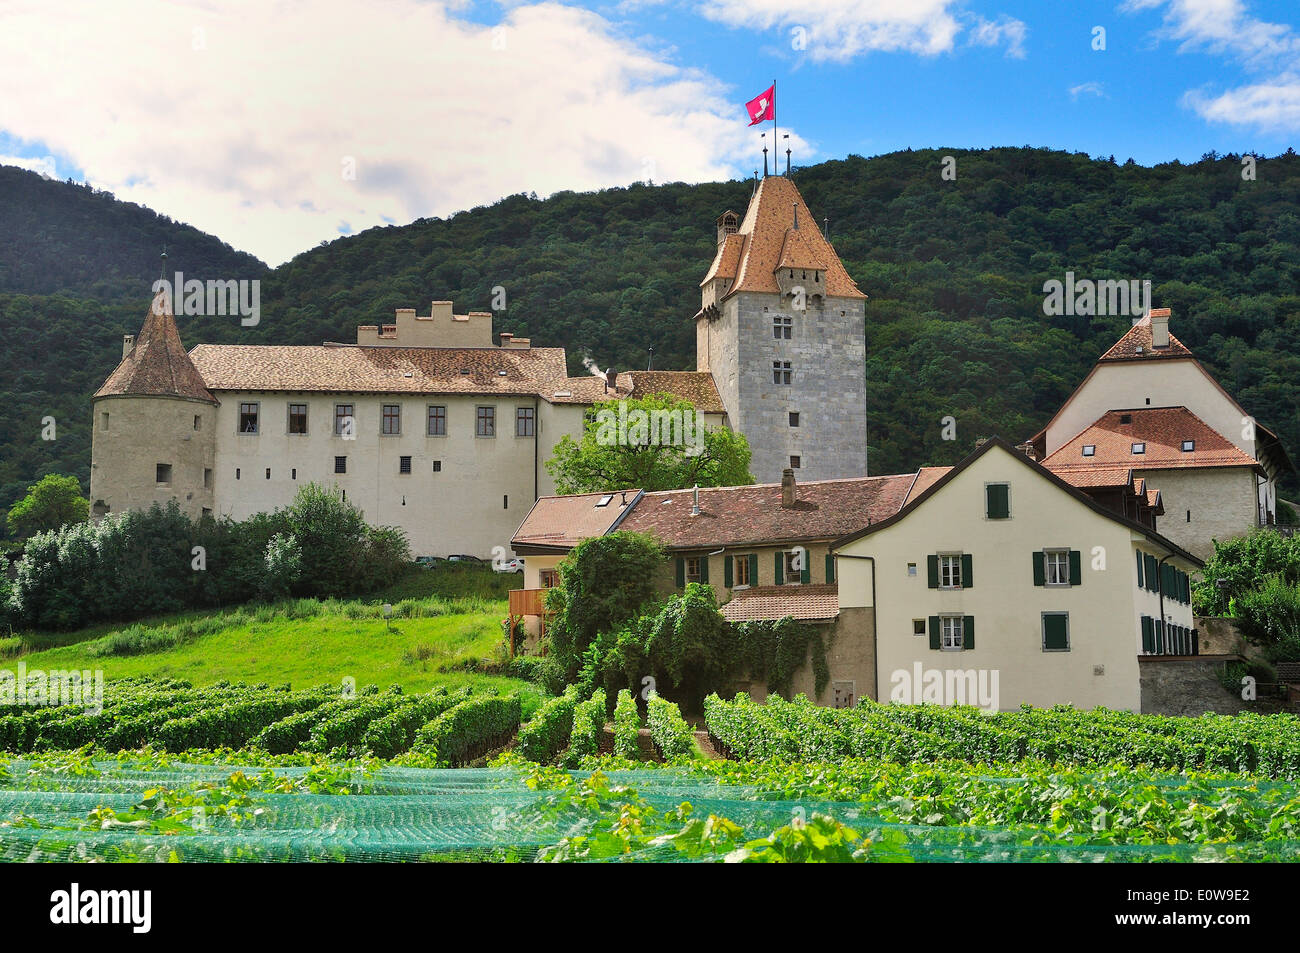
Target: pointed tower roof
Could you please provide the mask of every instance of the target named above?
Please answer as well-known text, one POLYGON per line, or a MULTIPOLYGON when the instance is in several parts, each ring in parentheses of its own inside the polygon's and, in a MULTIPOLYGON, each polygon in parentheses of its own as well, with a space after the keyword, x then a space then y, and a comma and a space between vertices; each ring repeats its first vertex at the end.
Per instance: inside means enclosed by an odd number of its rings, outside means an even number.
POLYGON ((94 396, 96 398, 111 396, 163 396, 217 403, 183 347, 167 294, 160 292, 153 301, 134 345, 94 396))
POLYGON ((834 297, 865 298, 845 269, 830 243, 822 234, 804 200, 792 180, 784 176, 768 176, 759 182, 737 234, 745 238, 736 283, 728 292, 728 296, 742 291, 780 293, 775 274, 776 269, 784 267, 805 267, 825 270, 825 295, 834 297))
POLYGON ((1158 348, 1153 346, 1152 314, 1169 319, 1169 309, 1157 309, 1138 320, 1105 354, 1099 358, 1099 362, 1193 358, 1192 352, 1172 334, 1168 334, 1169 342, 1167 346, 1158 348))

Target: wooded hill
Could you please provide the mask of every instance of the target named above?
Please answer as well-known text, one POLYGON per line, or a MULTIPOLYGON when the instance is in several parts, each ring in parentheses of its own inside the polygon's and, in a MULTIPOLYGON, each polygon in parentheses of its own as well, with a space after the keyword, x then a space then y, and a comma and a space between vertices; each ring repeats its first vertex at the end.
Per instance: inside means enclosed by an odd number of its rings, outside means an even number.
MULTIPOLYGON (((1244 181, 1240 157, 1208 155, 1196 164, 1169 163, 1152 168, 1043 149, 1002 148, 985 151, 913 151, 828 162, 794 171, 797 183, 855 279, 866 294, 871 470, 878 473, 956 462, 985 434, 1023 440, 1044 424, 1097 358, 1130 325, 1129 317, 1045 316, 1043 282, 1066 278, 1152 280, 1154 304, 1173 308, 1172 329, 1255 417, 1277 431, 1294 457, 1300 451, 1300 158, 1293 153, 1258 161, 1256 180, 1244 181), (949 414, 957 419, 957 441, 943 441, 940 420, 949 414), (940 178, 943 155, 956 156, 957 180, 940 178)), ((89 478, 90 395, 119 360, 122 334, 138 332, 165 243, 169 268, 197 278, 262 278, 262 320, 248 329, 233 318, 180 318, 187 347, 206 341, 297 344, 355 340, 355 325, 390 320, 393 310, 451 298, 459 311, 489 309, 494 286, 505 288, 507 307, 495 327, 567 350, 574 374, 588 357, 603 367, 644 368, 652 346, 656 369, 693 368, 698 285, 714 253, 714 219, 728 207, 743 213, 753 182, 635 186, 588 194, 560 193, 544 201, 521 195, 452 216, 375 229, 324 244, 273 270, 208 235, 102 193, 6 167, 0 170, 0 328, 7 356, 0 371, 0 508, 8 505, 40 474, 57 470, 89 478), (40 420, 49 414, 58 420, 58 440, 42 442, 40 420)))

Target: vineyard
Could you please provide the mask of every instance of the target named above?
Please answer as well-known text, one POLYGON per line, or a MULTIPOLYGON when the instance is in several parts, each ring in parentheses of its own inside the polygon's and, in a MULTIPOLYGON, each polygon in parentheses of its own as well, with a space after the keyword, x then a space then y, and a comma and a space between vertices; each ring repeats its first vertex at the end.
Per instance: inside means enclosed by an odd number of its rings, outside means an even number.
POLYGON ((678 706, 663 698, 580 693, 576 686, 528 711, 518 694, 438 689, 427 693, 225 684, 196 688, 179 681, 125 680, 108 686, 100 713, 67 706, 29 709, 0 719, 0 860, 41 860, 804 861, 808 860, 1219 861, 1300 860, 1300 720, 1290 715, 1178 718, 1056 708, 984 714, 975 709, 869 704, 841 711, 796 701, 707 698, 704 724, 720 759, 705 758, 678 706))

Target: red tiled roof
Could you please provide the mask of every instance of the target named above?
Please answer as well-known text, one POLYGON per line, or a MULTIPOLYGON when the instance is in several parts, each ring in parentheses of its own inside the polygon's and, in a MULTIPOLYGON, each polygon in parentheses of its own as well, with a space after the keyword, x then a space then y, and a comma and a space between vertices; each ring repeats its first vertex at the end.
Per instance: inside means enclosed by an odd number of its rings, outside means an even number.
POLYGON ((945 475, 953 468, 949 466, 942 466, 938 467, 923 467, 918 471, 916 479, 907 496, 907 501, 914 499, 945 475))
POLYGON ((716 387, 712 374, 706 372, 686 371, 629 371, 620 372, 617 379, 620 391, 627 387, 628 396, 635 398, 645 397, 653 394, 666 393, 688 400, 702 413, 725 414, 725 408, 716 387))
POLYGON ((1172 334, 1169 335, 1170 341, 1166 348, 1154 348, 1152 341, 1151 317, 1147 316, 1139 320, 1121 339, 1099 358, 1099 362, 1147 359, 1193 358, 1192 352, 1172 334))
POLYGON ((595 493, 542 497, 536 501, 512 538, 512 544, 519 546, 536 546, 566 549, 574 547, 584 540, 606 534, 616 521, 633 506, 640 490, 628 490, 609 493, 595 493), (598 505, 605 497, 609 498, 604 506, 598 505))
POLYGON ((1059 477, 1072 486, 1082 489, 1111 487, 1120 488, 1129 486, 1133 479, 1131 467, 1118 466, 1116 467, 1098 467, 1087 469, 1063 469, 1056 472, 1059 477))
POLYGON ((160 293, 152 303, 134 345, 95 394, 95 398, 111 396, 169 396, 217 403, 185 351, 175 321, 165 295, 160 293))
POLYGON ((700 515, 691 516, 693 490, 647 492, 619 528, 651 533, 670 548, 691 549, 746 545, 771 545, 800 540, 834 539, 892 515, 901 508, 915 474, 806 482, 796 485, 796 504, 791 508, 783 508, 781 483, 721 488, 700 488, 700 515))
POLYGON ((1256 461, 1217 432, 1186 408, 1180 407, 1111 410, 1086 429, 1041 462, 1044 466, 1076 485, 1067 474, 1081 471, 1110 470, 1120 467, 1147 470, 1211 467, 1256 466, 1256 461), (1093 456, 1084 457, 1082 451, 1083 446, 1094 446, 1093 456), (1182 442, 1193 440, 1194 450, 1182 451, 1182 442), (1132 446, 1139 443, 1144 445, 1144 453, 1133 453, 1132 446))
POLYGON ((804 621, 830 621, 839 615, 838 588, 836 584, 810 584, 757 587, 735 591, 732 599, 720 608, 721 614, 730 622, 777 620, 788 617, 804 621))
POLYGON ((736 277, 744 251, 745 236, 738 233, 731 233, 725 238, 723 243, 719 246, 709 270, 700 284, 702 286, 717 277, 732 279, 736 277))
POLYGON ((834 297, 865 298, 845 269, 830 243, 823 236, 793 181, 783 176, 768 176, 760 181, 737 234, 745 236, 735 283, 728 292, 728 296, 743 291, 780 293, 774 274, 780 265, 788 231, 793 228, 796 205, 799 218, 799 240, 808 249, 799 255, 814 258, 825 270, 825 295, 834 297))

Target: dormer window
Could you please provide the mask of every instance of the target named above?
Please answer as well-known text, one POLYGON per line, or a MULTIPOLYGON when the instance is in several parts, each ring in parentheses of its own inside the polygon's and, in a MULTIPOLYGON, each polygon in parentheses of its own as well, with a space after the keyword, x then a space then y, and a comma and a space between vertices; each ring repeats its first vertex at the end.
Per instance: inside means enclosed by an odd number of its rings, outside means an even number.
POLYGON ((1131 445, 1131 450, 1134 455, 1140 455, 1145 453, 1145 442, 1136 442, 1131 445))
POLYGON ((1181 450, 1184 452, 1193 452, 1195 449, 1195 440, 1183 440, 1181 446, 1181 450))
POLYGON ((1087 457, 1095 456, 1095 445, 1082 445, 1082 456, 1087 457))

